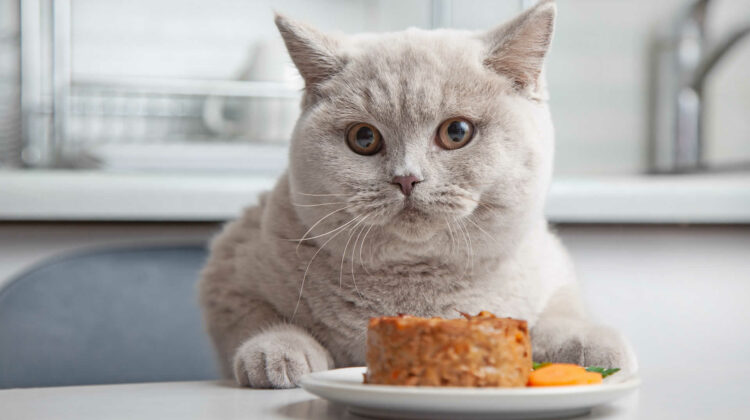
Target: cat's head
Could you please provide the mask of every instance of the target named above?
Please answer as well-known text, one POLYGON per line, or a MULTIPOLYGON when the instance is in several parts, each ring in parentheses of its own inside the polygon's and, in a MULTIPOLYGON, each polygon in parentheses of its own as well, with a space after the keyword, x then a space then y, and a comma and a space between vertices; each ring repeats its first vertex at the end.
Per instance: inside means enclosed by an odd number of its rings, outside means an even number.
POLYGON ((382 226, 407 241, 425 241, 455 222, 476 213, 493 214, 498 223, 516 227, 541 217, 544 198, 551 171, 553 137, 541 71, 552 34, 555 14, 555 3, 545 1, 500 27, 484 32, 411 29, 396 33, 347 36, 323 33, 279 15, 275 20, 293 60, 306 83, 301 114, 292 137, 289 172, 291 189, 298 215, 309 227, 328 213, 341 209, 331 220, 382 226))

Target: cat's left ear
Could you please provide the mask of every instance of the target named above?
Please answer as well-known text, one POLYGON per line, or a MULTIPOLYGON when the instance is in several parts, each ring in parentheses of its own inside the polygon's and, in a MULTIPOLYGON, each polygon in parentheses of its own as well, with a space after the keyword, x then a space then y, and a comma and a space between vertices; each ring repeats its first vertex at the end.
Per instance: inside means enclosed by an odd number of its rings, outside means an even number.
POLYGON ((275 22, 284 41, 291 58, 303 78, 308 89, 332 76, 343 68, 344 62, 337 54, 339 47, 339 40, 327 35, 303 23, 295 21, 277 13, 275 17, 275 22))
POLYGON ((543 0, 509 22, 485 33, 480 36, 487 48, 483 64, 498 73, 511 79, 518 90, 524 90, 528 87, 536 88, 544 62, 552 37, 556 12, 556 6, 553 0, 543 0))

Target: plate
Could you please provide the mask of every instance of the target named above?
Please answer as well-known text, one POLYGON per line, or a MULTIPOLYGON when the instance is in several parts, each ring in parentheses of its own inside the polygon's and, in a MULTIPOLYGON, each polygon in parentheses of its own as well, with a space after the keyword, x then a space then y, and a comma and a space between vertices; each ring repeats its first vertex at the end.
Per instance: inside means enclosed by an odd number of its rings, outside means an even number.
POLYGON ((468 418, 473 419, 538 419, 572 417, 588 413, 592 408, 618 399, 637 389, 641 382, 635 376, 620 383, 580 386, 522 388, 480 388, 391 386, 362 384, 366 367, 354 367, 311 373, 301 379, 301 386, 307 391, 332 402, 347 405, 352 413, 377 418, 428 419, 468 418))

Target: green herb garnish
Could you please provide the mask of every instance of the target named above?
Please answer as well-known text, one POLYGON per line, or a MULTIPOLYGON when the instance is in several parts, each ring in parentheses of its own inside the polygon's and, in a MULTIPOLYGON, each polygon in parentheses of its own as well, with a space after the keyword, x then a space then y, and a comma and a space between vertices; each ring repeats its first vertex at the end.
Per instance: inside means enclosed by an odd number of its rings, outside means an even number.
POLYGON ((552 363, 548 362, 543 362, 541 363, 537 362, 533 362, 532 370, 536 370, 543 367, 548 365, 552 363))
POLYGON ((605 378, 621 370, 619 369, 621 368, 615 368, 607 369, 600 367, 586 367, 586 370, 590 372, 596 372, 601 374, 603 379, 604 378, 605 378))

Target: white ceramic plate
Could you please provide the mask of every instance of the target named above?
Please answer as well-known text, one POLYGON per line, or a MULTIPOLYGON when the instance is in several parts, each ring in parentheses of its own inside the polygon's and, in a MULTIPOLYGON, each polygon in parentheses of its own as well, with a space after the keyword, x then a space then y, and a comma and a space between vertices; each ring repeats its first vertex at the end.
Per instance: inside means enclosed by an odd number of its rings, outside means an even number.
POLYGON ((312 373, 302 378, 301 386, 309 392, 333 402, 349 406, 350 411, 356 414, 380 418, 431 419, 443 418, 500 419, 537 419, 570 417, 588 413, 593 407, 613 401, 637 389, 640 383, 638 378, 631 378, 622 383, 580 386, 525 388, 470 388, 448 387, 422 387, 367 385, 362 383, 366 367, 355 367, 312 373))

